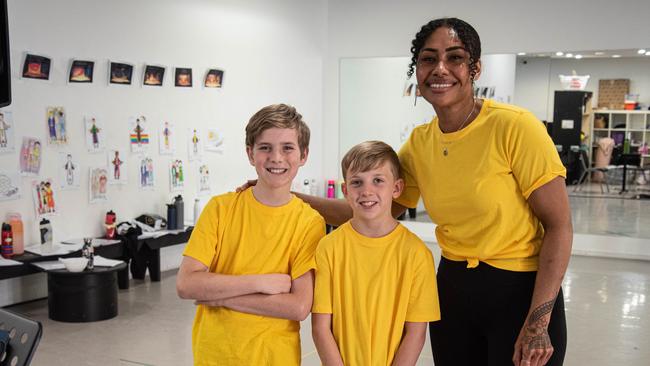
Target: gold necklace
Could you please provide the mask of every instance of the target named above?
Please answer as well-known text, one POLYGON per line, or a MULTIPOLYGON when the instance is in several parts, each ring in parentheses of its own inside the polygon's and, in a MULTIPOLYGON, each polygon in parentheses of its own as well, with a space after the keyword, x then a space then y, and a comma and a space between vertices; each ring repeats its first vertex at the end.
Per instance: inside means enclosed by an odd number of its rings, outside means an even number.
MULTIPOLYGON (((473 97, 473 102, 472 107, 469 113, 464 120, 460 125, 455 131, 451 131, 450 133, 460 131, 465 125, 474 111, 476 106, 476 98, 473 97)), ((443 147, 443 155, 446 156, 448 155, 448 151, 447 146, 443 147)))

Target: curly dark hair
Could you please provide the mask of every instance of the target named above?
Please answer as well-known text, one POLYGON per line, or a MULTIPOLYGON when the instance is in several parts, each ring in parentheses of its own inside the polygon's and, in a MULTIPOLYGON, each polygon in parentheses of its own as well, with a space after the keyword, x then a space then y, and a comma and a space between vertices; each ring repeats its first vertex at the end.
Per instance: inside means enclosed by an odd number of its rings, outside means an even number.
POLYGON ((478 72, 478 68, 477 64, 480 59, 481 51, 481 45, 480 38, 477 32, 471 25, 464 21, 457 18, 440 18, 433 20, 422 26, 421 30, 418 32, 412 42, 412 46, 410 50, 412 54, 411 62, 407 73, 408 79, 413 75, 419 54, 427 39, 434 31, 441 27, 446 27, 452 29, 457 33, 458 37, 465 47, 470 56, 469 62, 470 76, 472 82, 478 72))

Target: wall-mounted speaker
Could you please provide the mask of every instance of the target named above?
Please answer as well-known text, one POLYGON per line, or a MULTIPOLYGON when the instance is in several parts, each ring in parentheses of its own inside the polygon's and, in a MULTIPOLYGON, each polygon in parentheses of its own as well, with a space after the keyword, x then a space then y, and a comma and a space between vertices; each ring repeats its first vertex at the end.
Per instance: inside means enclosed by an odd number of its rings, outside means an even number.
POLYGON ((11 102, 11 89, 10 58, 8 26, 7 1, 6 0, 0 0, 0 107, 8 106, 11 102))

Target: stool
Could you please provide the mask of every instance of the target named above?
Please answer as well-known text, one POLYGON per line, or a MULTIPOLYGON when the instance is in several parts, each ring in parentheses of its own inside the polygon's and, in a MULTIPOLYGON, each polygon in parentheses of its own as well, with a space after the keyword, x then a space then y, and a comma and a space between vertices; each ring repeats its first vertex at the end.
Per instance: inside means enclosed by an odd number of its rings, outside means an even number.
POLYGON ((86 270, 78 273, 70 272, 65 269, 48 270, 48 310, 50 319, 65 322, 89 322, 109 319, 117 316, 118 312, 117 294, 118 296, 117 272, 126 268, 126 264, 122 263, 113 267, 96 267, 92 270, 86 270))

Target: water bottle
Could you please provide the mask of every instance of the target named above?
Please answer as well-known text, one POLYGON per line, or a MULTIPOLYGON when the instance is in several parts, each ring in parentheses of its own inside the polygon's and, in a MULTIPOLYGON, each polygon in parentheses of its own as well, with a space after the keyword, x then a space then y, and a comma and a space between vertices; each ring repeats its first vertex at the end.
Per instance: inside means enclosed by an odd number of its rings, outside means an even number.
POLYGON ((167 204, 167 229, 170 230, 175 230, 177 225, 177 213, 175 204, 171 203, 173 204, 167 204))
POLYGON ((10 258, 14 255, 13 248, 13 243, 11 227, 9 224, 4 223, 2 224, 1 239, 2 239, 1 246, 1 253, 2 257, 6 258, 10 258))
POLYGON ((8 220, 11 227, 12 234, 13 240, 13 251, 14 255, 22 255, 24 252, 24 244, 23 223, 21 219, 21 215, 18 213, 8 213, 8 220))
POLYGON ((201 209, 200 200, 199 198, 196 198, 194 202, 194 206, 193 211, 194 219, 193 221, 195 226, 197 223, 201 213, 201 209))
POLYGON ((46 219, 42 219, 39 224, 40 228, 41 245, 42 253, 48 253, 52 251, 52 244, 53 236, 52 227, 50 221, 46 219))
POLYGON ((339 199, 343 199, 344 197, 342 189, 343 184, 344 186, 344 181, 340 180, 342 181, 337 182, 336 187, 336 198, 339 199))
POLYGON ((310 180, 306 179, 303 182, 303 183, 301 191, 303 194, 307 194, 307 195, 311 194, 310 180))
POLYGON ((184 230, 184 204, 181 195, 177 195, 175 199, 174 203, 176 207, 176 224, 177 224, 175 228, 180 230, 184 230))
POLYGON ((327 198, 331 198, 329 199, 335 198, 335 181, 333 180, 328 180, 327 185, 327 198))

